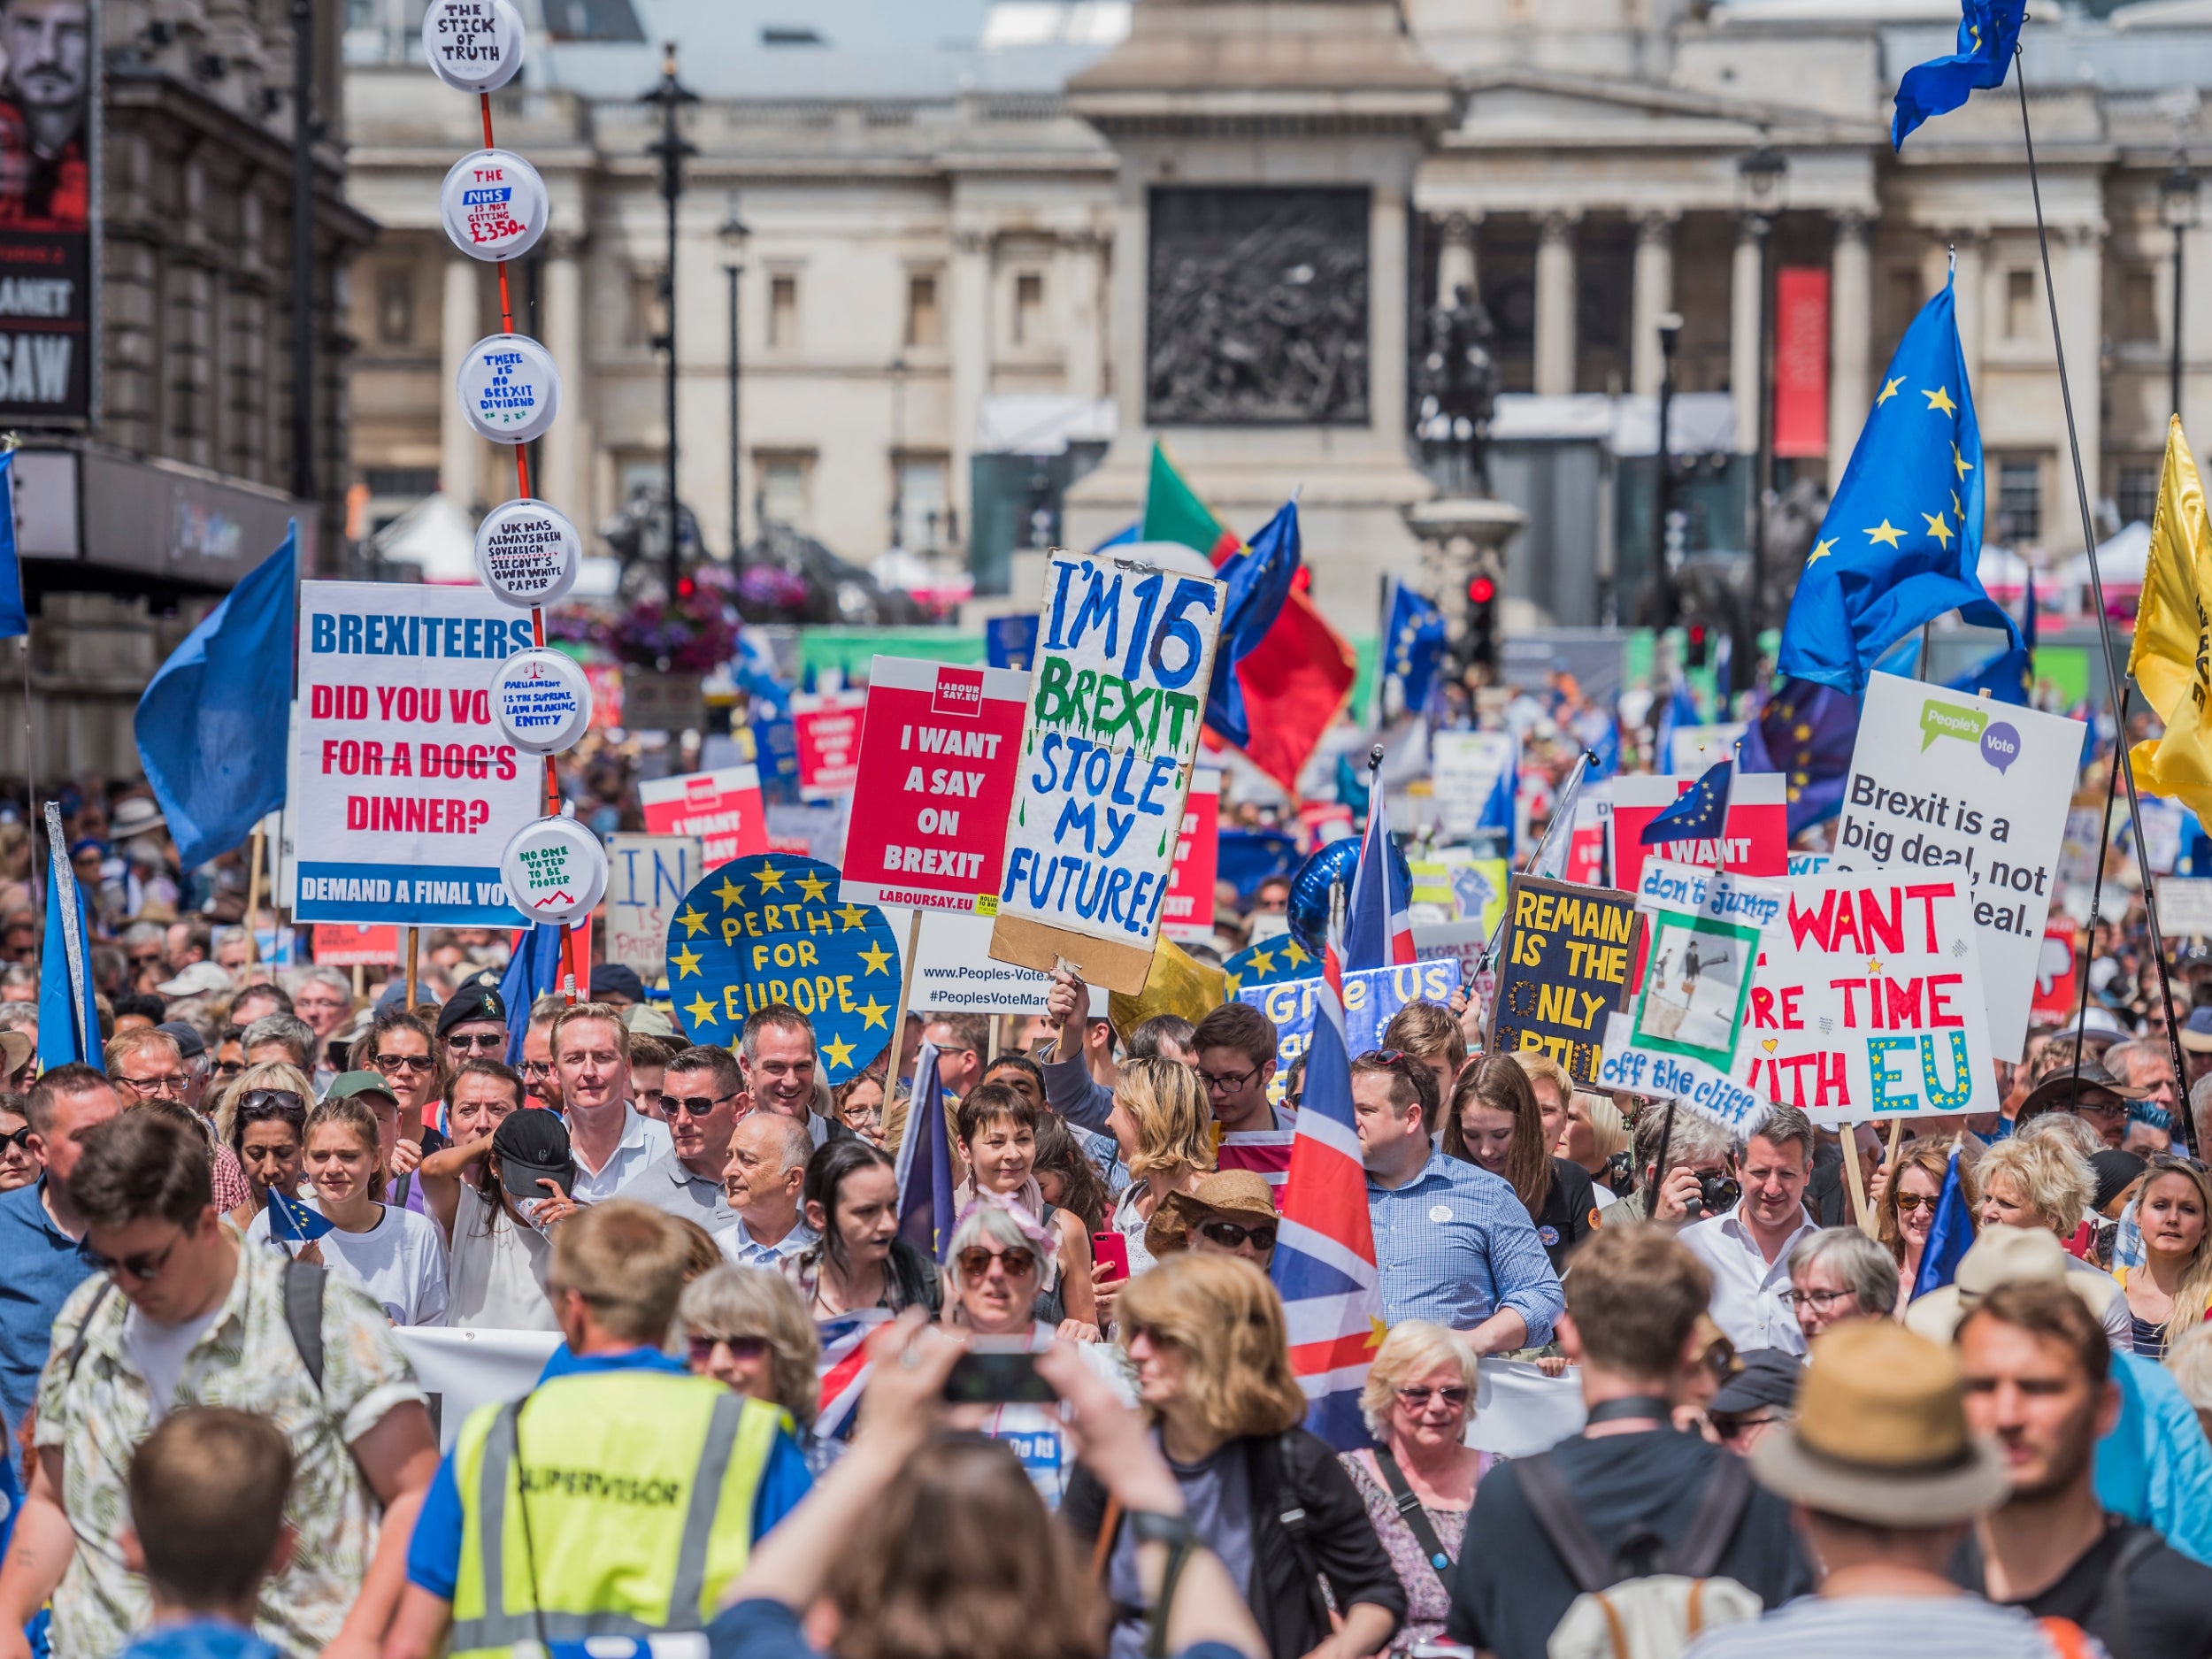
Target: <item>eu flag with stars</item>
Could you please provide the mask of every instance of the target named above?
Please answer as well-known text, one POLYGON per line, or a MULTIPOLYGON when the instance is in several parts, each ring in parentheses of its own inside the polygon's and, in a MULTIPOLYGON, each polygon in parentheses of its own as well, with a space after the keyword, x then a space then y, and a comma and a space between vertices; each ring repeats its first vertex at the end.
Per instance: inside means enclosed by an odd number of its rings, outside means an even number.
POLYGON ((1693 786, 1645 826, 1638 839, 1645 846, 1692 840, 1717 840, 1722 834, 1727 814, 1732 761, 1724 760, 1707 770, 1693 786))
POLYGON ((1955 52, 1907 68, 1896 91, 1893 130, 1893 148, 1901 149, 1903 139, 1931 117, 1949 112, 1964 104, 1973 89, 1994 88, 2004 83, 2024 16, 2025 0, 1963 0, 1955 52))
POLYGON ((1442 613, 1432 603, 1402 582, 1394 583, 1394 595, 1387 626, 1386 672, 1400 680, 1402 708, 1409 712, 1419 710, 1426 705, 1446 642, 1446 625, 1442 613))
POLYGON ((1739 753, 1739 764, 1745 773, 1778 772, 1785 774, 1788 832, 1793 837, 1811 825, 1836 816, 1840 808, 1858 733, 1860 706, 1856 698, 1825 685, 1786 678, 1778 681, 1759 716, 1747 726, 1739 753))
POLYGON ((1249 748, 1252 740, 1242 682, 1233 668, 1269 634, 1284 607, 1302 561, 1302 540, 1295 499, 1285 505, 1252 540, 1248 549, 1233 555, 1217 568, 1216 575, 1226 584, 1219 636, 1207 703, 1206 725, 1240 749, 1249 748))
POLYGON ((1902 637, 1956 608, 1969 624, 2001 629, 2015 646, 2020 642, 2016 626, 1984 590, 1978 574, 1984 507, 1983 453, 1956 326, 1953 287, 1948 280, 1918 313, 1897 349, 1801 573, 1780 638, 1778 672, 1860 696, 1873 663, 1902 637))

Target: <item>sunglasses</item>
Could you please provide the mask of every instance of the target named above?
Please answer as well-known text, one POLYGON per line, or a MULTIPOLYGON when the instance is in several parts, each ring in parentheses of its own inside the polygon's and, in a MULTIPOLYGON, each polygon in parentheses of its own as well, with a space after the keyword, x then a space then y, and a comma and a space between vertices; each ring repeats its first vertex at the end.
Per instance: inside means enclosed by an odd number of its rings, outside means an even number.
POLYGON ((1037 1254, 1026 1247, 1014 1247, 997 1252, 978 1244, 958 1251, 954 1259, 964 1280, 979 1280, 987 1276, 994 1261, 998 1262, 1009 1278, 1020 1278, 1034 1271, 1037 1264, 1037 1254))
POLYGON ((0 1133, 0 1148, 12 1147, 28 1153, 28 1141, 34 1132, 27 1124, 17 1130, 0 1133))
POLYGON ((519 1067, 520 1073, 526 1078, 549 1077, 555 1069, 549 1062, 531 1061, 525 1060, 519 1067))
POLYGON ((1924 1207, 1932 1214, 1939 1204, 1939 1195, 1928 1195, 1900 1193, 1894 1202, 1900 1216, 1911 1216, 1924 1207))
POLYGON ((248 1091, 239 1102, 236 1110, 238 1115, 256 1117, 282 1117, 303 1120, 307 1108, 299 1094, 293 1091, 265 1088, 248 1091))
POLYGON ((703 1367, 710 1363, 717 1347, 726 1347, 733 1359, 741 1363, 756 1363, 766 1354, 769 1345, 766 1337, 757 1335, 726 1336, 695 1334, 688 1337, 687 1345, 689 1362, 694 1367, 703 1367))
POLYGON ((377 1069, 386 1071, 400 1069, 426 1073, 433 1070, 437 1063, 433 1056, 390 1056, 380 1054, 373 1056, 372 1063, 377 1069))
POLYGON ((1248 1242, 1257 1250, 1263 1252, 1271 1250, 1276 1241, 1277 1229, 1273 1224, 1260 1224, 1250 1226, 1218 1220, 1208 1220, 1199 1225, 1199 1232, 1210 1240, 1225 1249, 1235 1250, 1248 1242))
POLYGON ((211 1067, 212 1074, 219 1077, 229 1079, 240 1076, 246 1068, 246 1063, 242 1060, 219 1061, 211 1067))
POLYGON ((118 1258, 109 1257, 86 1244, 79 1244, 79 1258, 94 1271, 122 1276, 142 1282, 149 1282, 158 1275, 186 1235, 180 1230, 178 1236, 159 1251, 135 1254, 118 1258))
POLYGON ((1471 1391, 1464 1386, 1409 1386, 1395 1388, 1394 1392, 1399 1401, 1411 1409, 1425 1409, 1432 1397, 1440 1397, 1444 1403, 1454 1408, 1464 1408, 1471 1396, 1471 1391))
POLYGON ((475 1033, 449 1035, 443 1040, 449 1047, 457 1050, 494 1053, 503 1051, 509 1041, 508 1035, 501 1033, 475 1033))
POLYGON ((722 1103, 736 1097, 736 1091, 718 1097, 680 1097, 664 1094, 661 1098, 664 1108, 672 1112, 680 1112, 695 1118, 707 1118, 722 1103))

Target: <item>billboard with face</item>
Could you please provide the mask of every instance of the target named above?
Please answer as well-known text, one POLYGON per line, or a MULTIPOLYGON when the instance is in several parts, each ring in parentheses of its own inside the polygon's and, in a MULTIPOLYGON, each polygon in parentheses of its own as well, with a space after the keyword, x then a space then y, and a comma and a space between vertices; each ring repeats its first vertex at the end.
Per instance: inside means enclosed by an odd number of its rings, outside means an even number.
POLYGON ((0 0, 0 426, 82 426, 89 421, 93 373, 95 142, 96 132, 96 0, 0 0))

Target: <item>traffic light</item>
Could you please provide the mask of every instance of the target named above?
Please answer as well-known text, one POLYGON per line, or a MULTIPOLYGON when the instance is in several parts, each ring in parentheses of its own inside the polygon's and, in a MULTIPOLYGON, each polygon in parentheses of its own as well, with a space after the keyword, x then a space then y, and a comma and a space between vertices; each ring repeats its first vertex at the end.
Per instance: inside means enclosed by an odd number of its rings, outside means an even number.
POLYGON ((1686 626, 1686 666, 1701 668, 1707 665, 1709 659, 1709 644, 1707 626, 1701 622, 1693 622, 1686 626))
POLYGON ((1498 593, 1496 580, 1486 572, 1479 572, 1470 578, 1467 586, 1468 613, 1464 655, 1468 664, 1491 668, 1496 666, 1496 611, 1498 593))

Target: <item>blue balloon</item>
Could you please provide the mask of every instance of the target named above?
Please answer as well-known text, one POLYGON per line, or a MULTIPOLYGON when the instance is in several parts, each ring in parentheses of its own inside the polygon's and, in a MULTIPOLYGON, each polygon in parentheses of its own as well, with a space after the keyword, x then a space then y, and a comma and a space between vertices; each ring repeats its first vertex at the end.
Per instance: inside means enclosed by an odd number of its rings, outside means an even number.
MULTIPOLYGON (((1348 906, 1363 837, 1346 835, 1325 845, 1310 856, 1294 877, 1286 910, 1291 936, 1318 958, 1325 946, 1333 889, 1342 887, 1348 906)), ((1384 836, 1401 891, 1410 891, 1411 879, 1409 863, 1394 838, 1384 836)))

